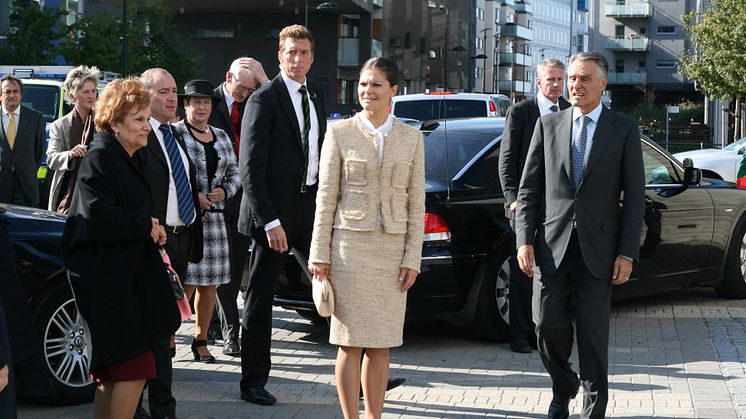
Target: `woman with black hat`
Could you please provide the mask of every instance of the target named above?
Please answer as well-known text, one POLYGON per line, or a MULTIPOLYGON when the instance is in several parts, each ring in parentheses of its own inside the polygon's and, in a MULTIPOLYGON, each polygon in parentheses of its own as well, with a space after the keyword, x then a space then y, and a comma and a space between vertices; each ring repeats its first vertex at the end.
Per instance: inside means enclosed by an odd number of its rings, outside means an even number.
POLYGON ((188 152, 197 169, 197 182, 204 233, 204 252, 201 262, 189 265, 187 276, 183 281, 186 294, 188 299, 196 292, 194 305, 196 314, 195 337, 191 346, 194 359, 206 363, 211 363, 216 360, 208 351, 206 343, 207 334, 215 303, 217 286, 230 282, 230 264, 228 238, 223 213, 225 199, 234 195, 240 185, 239 171, 229 136, 221 129, 208 125, 208 119, 217 100, 213 95, 214 86, 206 80, 191 80, 184 85, 184 94, 180 95, 186 112, 186 119, 173 125, 177 135, 182 136, 186 143, 188 152))

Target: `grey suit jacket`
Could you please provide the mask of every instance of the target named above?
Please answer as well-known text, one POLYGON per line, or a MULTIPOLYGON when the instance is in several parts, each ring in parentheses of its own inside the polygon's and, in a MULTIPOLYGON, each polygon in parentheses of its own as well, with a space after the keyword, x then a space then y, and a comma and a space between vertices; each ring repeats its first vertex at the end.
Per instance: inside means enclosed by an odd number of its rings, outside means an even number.
POLYGON ((517 245, 534 245, 535 260, 541 273, 548 274, 554 273, 564 257, 575 222, 584 263, 595 278, 611 279, 614 261, 619 254, 637 260, 643 221, 645 190, 641 147, 637 125, 631 120, 603 107, 595 132, 582 183, 577 192, 573 184, 571 164, 572 123, 572 107, 563 111, 541 117, 537 123, 529 149, 518 195, 517 228, 517 245))
POLYGON ((70 132, 74 110, 54 121, 50 126, 50 137, 46 152, 47 156, 47 164, 50 170, 54 171, 50 190, 50 194, 48 204, 48 209, 52 211, 58 210, 56 204, 60 192, 61 182, 65 172, 73 169, 77 163, 77 159, 70 158, 70 132))
POLYGON ((0 202, 31 206, 36 207, 39 203, 39 189, 37 175, 37 171, 42 161, 45 149, 45 141, 46 137, 44 120, 41 114, 25 106, 20 107, 20 118, 13 150, 11 150, 5 134, 5 127, 0 125, 0 202))

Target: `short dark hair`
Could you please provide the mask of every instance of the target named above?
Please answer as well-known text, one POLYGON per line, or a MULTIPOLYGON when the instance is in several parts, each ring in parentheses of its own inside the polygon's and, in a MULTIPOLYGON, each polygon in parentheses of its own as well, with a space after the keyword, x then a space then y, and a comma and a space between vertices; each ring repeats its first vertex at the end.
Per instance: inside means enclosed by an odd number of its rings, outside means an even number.
POLYGON ((388 82, 393 86, 399 84, 398 81, 400 76, 398 67, 395 62, 390 59, 383 57, 373 57, 366 61, 361 68, 360 73, 370 69, 375 69, 381 71, 385 76, 388 82))
POLYGON ((20 78, 12 74, 7 74, 1 78, 0 79, 0 86, 3 82, 7 81, 11 81, 15 82, 19 85, 21 93, 23 93, 23 84, 20 78))
POLYGON ((608 73, 608 62, 602 54, 594 52, 578 52, 570 57, 568 66, 570 66, 576 61, 595 61, 599 68, 600 68, 602 77, 607 77, 608 73))
POLYGON ((310 43, 311 51, 312 53, 315 52, 315 45, 313 37, 310 31, 304 26, 299 24, 295 24, 283 28, 279 35, 279 51, 283 51, 285 40, 289 38, 297 40, 308 39, 310 43))

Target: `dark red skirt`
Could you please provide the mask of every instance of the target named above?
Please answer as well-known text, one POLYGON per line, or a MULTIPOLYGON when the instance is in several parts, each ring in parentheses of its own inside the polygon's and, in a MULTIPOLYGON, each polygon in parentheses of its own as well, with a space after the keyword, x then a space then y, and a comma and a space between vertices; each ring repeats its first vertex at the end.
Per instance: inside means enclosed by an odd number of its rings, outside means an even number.
POLYGON ((91 371, 91 375, 92 379, 99 383, 104 382, 132 381, 144 379, 151 379, 156 378, 156 373, 154 357, 152 350, 148 350, 127 360, 117 363, 105 365, 97 368, 91 371))

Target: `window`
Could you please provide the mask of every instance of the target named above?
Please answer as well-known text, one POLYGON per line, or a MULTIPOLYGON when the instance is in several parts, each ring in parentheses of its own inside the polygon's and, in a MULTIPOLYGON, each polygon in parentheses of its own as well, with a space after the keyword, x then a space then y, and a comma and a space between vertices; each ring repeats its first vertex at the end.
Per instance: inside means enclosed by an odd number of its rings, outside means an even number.
POLYGON ((623 25, 616 25, 615 28, 615 37, 619 39, 621 39, 625 37, 625 26, 623 25))
POLYGON ((675 26, 658 26, 657 29, 657 33, 660 34, 675 34, 675 26))
POLYGON ((435 0, 428 0, 428 7, 433 8, 437 8, 437 1, 435 0))
POLYGON ((389 41, 389 45, 393 47, 401 47, 401 39, 397 37, 391 37, 389 41))
POLYGON ((668 68, 672 69, 676 67, 676 60, 657 60, 656 63, 656 68, 663 69, 668 69, 668 68))
POLYGON ((500 10, 499 8, 495 8, 495 24, 500 24, 500 10))
POLYGON ((204 39, 213 39, 217 38, 221 39, 230 38, 234 38, 234 33, 233 29, 197 29, 197 38, 204 39))
POLYGON ((640 69, 644 69, 646 64, 646 61, 644 60, 640 60, 638 64, 638 66, 640 69))
POLYGON ((357 104, 357 80, 344 80, 340 79, 337 83, 337 104, 343 105, 346 104, 357 104))
POLYGON ((616 60, 615 67, 615 71, 618 73, 623 73, 624 71, 624 60, 616 60))
POLYGON ((683 174, 675 167, 670 160, 652 147, 642 142, 643 160, 645 179, 646 185, 667 184, 673 184, 680 183, 683 178, 683 174))
POLYGON ((646 27, 640 27, 638 32, 639 32, 640 35, 645 35, 646 33, 646 27))

